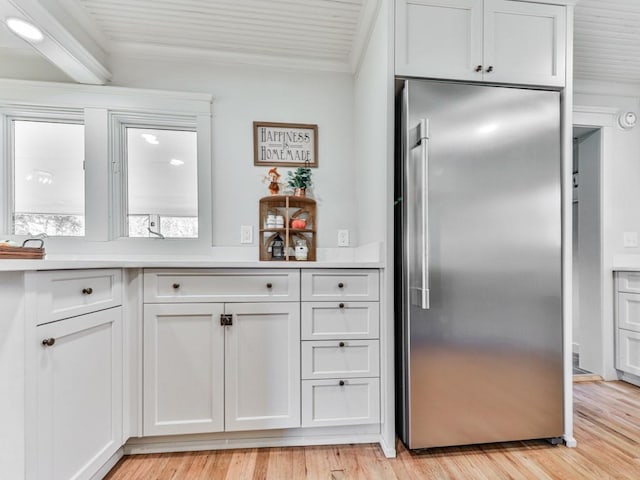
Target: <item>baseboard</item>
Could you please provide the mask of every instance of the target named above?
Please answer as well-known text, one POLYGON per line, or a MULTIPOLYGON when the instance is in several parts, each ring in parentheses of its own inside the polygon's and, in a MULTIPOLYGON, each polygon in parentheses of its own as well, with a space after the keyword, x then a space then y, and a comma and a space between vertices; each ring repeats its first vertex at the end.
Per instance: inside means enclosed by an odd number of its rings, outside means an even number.
POLYGON ((251 448, 286 447, 293 446, 328 445, 349 444, 363 444, 380 443, 380 434, 365 434, 364 435, 346 436, 341 435, 293 437, 249 438, 194 440, 169 440, 161 442, 153 441, 147 443, 138 438, 135 443, 125 443, 124 450, 126 455, 175 452, 251 448))
POLYGON ((124 448, 119 448, 107 461, 94 475, 90 477, 90 480, 102 480, 118 462, 124 455, 124 448))
POLYGON ((620 380, 630 383, 636 386, 640 387, 640 377, 637 376, 629 373, 623 372, 619 375, 620 380))
POLYGON ((386 458, 396 458, 396 452, 395 443, 391 446, 388 445, 384 437, 381 437, 379 443, 382 450, 386 458))
POLYGON ((563 435, 563 440, 565 444, 566 447, 571 448, 575 448, 577 447, 577 443, 576 439, 572 436, 563 435))
POLYGON ((574 374, 573 377, 573 383, 590 382, 598 381, 602 381, 604 380, 602 376, 593 374, 574 374))

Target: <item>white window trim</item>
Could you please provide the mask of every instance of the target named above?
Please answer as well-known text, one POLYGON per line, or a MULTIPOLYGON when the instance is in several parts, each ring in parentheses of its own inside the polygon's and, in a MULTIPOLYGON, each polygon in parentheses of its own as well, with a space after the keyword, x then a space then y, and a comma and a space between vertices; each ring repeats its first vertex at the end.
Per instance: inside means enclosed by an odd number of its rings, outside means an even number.
POLYGON ((66 113, 66 119, 78 115, 85 125, 85 237, 51 237, 46 240, 47 253, 70 254, 174 254, 178 253, 201 254, 210 253, 212 245, 212 176, 211 109, 213 97, 207 94, 56 83, 0 79, 0 187, 4 192, 0 197, 0 227, 3 235, 19 240, 23 238, 10 235, 13 193, 5 188, 12 180, 10 141, 10 118, 28 114, 33 120, 38 116, 33 113, 48 113, 42 120, 55 118, 66 113), (119 216, 123 213, 121 176, 113 177, 115 156, 121 145, 112 141, 116 137, 112 122, 119 119, 148 122, 152 125, 172 125, 175 129, 188 123, 197 133, 198 179, 198 211, 199 235, 197 239, 118 238, 121 231, 119 216))
POLYGON ((15 208, 15 164, 15 148, 14 121, 20 121, 62 123, 84 125, 82 110, 76 109, 48 108, 42 108, 27 106, 15 106, 8 108, 0 108, 0 112, 2 132, 2 165, 0 177, 0 183, 3 193, 0 203, 2 207, 0 213, 0 228, 3 235, 17 238, 26 239, 26 236, 13 235, 13 216, 15 208))

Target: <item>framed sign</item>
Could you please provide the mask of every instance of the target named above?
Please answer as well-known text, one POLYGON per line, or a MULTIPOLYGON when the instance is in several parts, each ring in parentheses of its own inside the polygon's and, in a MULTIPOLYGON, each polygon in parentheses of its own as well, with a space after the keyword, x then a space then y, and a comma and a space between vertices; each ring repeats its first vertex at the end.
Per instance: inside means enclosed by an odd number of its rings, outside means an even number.
POLYGON ((296 167, 301 166, 318 167, 318 130, 317 125, 307 124, 253 122, 254 142, 254 166, 291 166, 296 167))

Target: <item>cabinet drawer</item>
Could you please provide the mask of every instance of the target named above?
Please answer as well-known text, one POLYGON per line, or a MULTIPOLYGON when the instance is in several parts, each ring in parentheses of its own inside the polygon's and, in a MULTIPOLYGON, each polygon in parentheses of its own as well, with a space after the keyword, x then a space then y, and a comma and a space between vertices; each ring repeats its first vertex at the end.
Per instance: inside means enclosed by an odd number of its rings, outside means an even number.
POLYGON ((618 309, 617 320, 619 328, 640 332, 640 294, 621 293, 617 294, 618 309))
POLYGON ((334 301, 339 300, 362 301, 379 301, 379 272, 375 270, 311 270, 302 272, 302 301, 334 301))
POLYGON ((379 378, 355 378, 357 379, 331 380, 304 380, 302 390, 302 427, 349 425, 379 423, 380 415, 379 384, 379 378))
POLYGON ((299 301, 300 295, 298 270, 180 270, 152 270, 145 270, 144 277, 144 303, 213 302, 268 302, 299 301))
POLYGON ((121 270, 89 270, 36 272, 36 289, 38 293, 37 312, 37 325, 97 311, 121 305, 122 290, 121 285, 122 281, 121 270))
POLYGON ((368 377, 379 377, 379 342, 375 340, 340 340, 338 341, 312 341, 302 342, 302 379, 318 379, 368 377))
POLYGON ((618 332, 618 337, 617 368, 625 372, 640 376, 640 333, 619 329, 618 332))
POLYGON ((618 283, 617 290, 621 292, 640 293, 640 272, 619 272, 617 275, 618 283))
POLYGON ((379 337, 379 304, 375 302, 304 302, 302 306, 302 340, 353 339, 374 339, 379 337))

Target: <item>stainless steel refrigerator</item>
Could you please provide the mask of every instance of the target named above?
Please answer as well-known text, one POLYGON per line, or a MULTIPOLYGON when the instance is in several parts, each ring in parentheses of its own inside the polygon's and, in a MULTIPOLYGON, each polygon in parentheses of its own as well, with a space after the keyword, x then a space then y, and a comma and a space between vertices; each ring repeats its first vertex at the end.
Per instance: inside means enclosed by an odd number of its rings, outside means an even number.
POLYGON ((408 79, 399 88, 396 163, 397 210, 396 215, 396 316, 397 338, 398 432, 410 449, 542 438, 557 439, 563 434, 563 350, 561 278, 561 174, 560 97, 558 92, 408 79))

